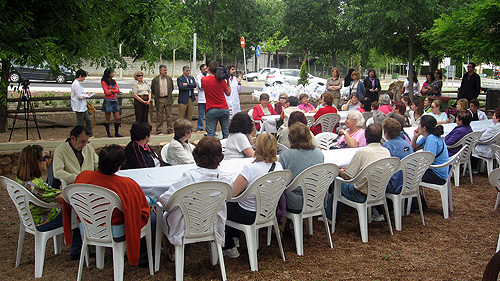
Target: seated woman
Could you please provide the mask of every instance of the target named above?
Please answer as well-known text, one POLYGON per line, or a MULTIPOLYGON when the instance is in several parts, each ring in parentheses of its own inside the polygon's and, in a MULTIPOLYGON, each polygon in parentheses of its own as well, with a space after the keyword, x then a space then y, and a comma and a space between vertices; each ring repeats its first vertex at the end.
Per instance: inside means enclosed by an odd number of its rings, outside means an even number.
POLYGON ((280 117, 283 121, 283 123, 282 128, 288 126, 288 120, 290 116, 293 112, 298 111, 302 112, 298 107, 298 98, 294 96, 290 96, 288 99, 288 102, 289 106, 283 110, 280 117))
MULTIPOLYGON (((457 125, 452 131, 445 136, 445 142, 447 146, 451 146, 458 142, 463 137, 473 131, 470 125, 472 118, 472 114, 466 110, 458 112, 456 121, 457 125)), ((461 146, 459 147, 452 148, 448 150, 449 156, 451 156, 458 152, 461 148, 461 146)))
POLYGON ((380 111, 384 113, 385 114, 392 112, 392 107, 390 106, 391 100, 390 96, 386 94, 382 94, 380 97, 380 105, 377 111, 380 111))
POLYGON ((448 116, 452 119, 453 123, 456 123, 457 114, 460 112, 466 112, 468 108, 468 100, 466 99, 459 99, 456 103, 456 108, 449 108, 445 111, 448 116), (453 117, 449 116, 452 115, 453 117))
MULTIPOLYGON (((336 108, 332 106, 333 102, 333 96, 330 92, 326 92, 322 94, 321 99, 321 103, 324 107, 318 110, 316 114, 314 116, 315 121, 321 116, 328 113, 337 113, 337 109, 336 108)), ((322 132, 321 124, 319 124, 314 126, 310 129, 313 134, 316 135, 322 132)))
POLYGON ((424 99, 424 113, 428 113, 431 112, 432 108, 432 106, 431 108, 432 102, 436 99, 433 96, 429 96, 424 99))
MULTIPOLYGON (((282 129, 278 134, 278 143, 282 144, 288 148, 290 148, 289 133, 289 127, 298 122, 303 124, 307 126, 307 120, 303 112, 299 111, 296 111, 291 114, 289 119, 288 122, 288 126, 282 129)), ((312 138, 312 143, 314 147, 319 147, 319 143, 316 138, 311 131, 310 134, 312 138)))
MULTIPOLYGON (((274 136, 269 133, 258 135, 256 143, 255 161, 250 164, 246 165, 233 183, 233 197, 237 196, 247 188, 252 183, 261 176, 272 171, 277 171, 282 170, 281 164, 277 162, 278 158, 276 154, 277 152, 277 142, 274 136)), ((244 200, 239 202, 227 202, 227 219, 239 223, 250 225, 254 223, 256 214, 256 206, 255 197, 251 196, 244 200)), ((226 225, 226 230, 225 245, 223 249, 224 255, 233 258, 239 257, 239 253, 235 245, 234 238, 238 239, 240 235, 240 231, 231 227, 226 225)))
MULTIPOLYGON (((422 116, 418 127, 415 131, 411 141, 411 145, 414 150, 422 148, 422 146, 424 151, 430 151, 435 155, 435 159, 432 165, 439 165, 447 162, 449 159, 447 146, 441 136, 444 132, 443 126, 437 124, 436 119, 428 115, 422 116), (420 135, 424 136, 419 140, 418 139, 420 135)), ((421 181, 441 185, 445 183, 448 177, 448 167, 437 169, 427 169, 421 181)))
MULTIPOLYGON (((263 116, 273 115, 277 115, 276 111, 273 108, 269 103, 269 95, 265 93, 264 93, 260 95, 260 104, 253 107, 253 112, 252 116, 254 121, 261 121, 263 116)), ((255 124, 256 130, 260 130, 260 124, 257 123, 255 124)))
MULTIPOLYGON (((289 126, 290 131, 289 136, 291 149, 285 150, 280 154, 279 161, 284 169, 287 169, 291 171, 293 175, 293 179, 304 170, 314 165, 319 164, 324 162, 324 155, 319 149, 312 144, 312 138, 309 130, 307 126, 299 122, 289 126)), ((286 207, 287 211, 295 213, 300 213, 302 209, 303 201, 302 191, 301 187, 297 187, 295 190, 286 193, 286 207)))
POLYGON ((121 167, 122 170, 131 169, 154 167, 165 166, 169 164, 167 164, 150 148, 148 144, 150 140, 151 133, 152 127, 149 123, 145 122, 135 122, 132 126, 130 132, 131 140, 125 148, 126 164, 121 167))
MULTIPOLYGON (((397 157, 400 159, 402 159, 413 152, 413 149, 410 145, 406 140, 402 138, 400 133, 402 129, 400 123, 393 118, 388 118, 383 121, 382 125, 385 139, 388 139, 382 146, 388 149, 390 153, 391 157, 397 157)), ((400 194, 403 182, 403 175, 402 171, 399 171, 393 175, 387 186, 386 191, 387 193, 400 194)))
POLYGON ((254 150, 252 147, 252 140, 250 135, 253 130, 253 123, 248 114, 240 112, 235 114, 233 118, 229 127, 229 136, 226 142, 226 148, 224 154, 224 159, 242 158, 254 156, 254 150))
POLYGON ((274 107, 276 114, 280 115, 287 106, 288 99, 288 95, 285 93, 281 93, 279 97, 279 101, 274 104, 274 107))
POLYGON ((409 120, 411 128, 412 127, 418 127, 419 121, 420 121, 420 117, 424 114, 424 104, 422 99, 415 99, 411 105, 411 107, 410 105, 411 110, 408 115, 409 115, 409 120))
POLYGON ((302 94, 300 94, 299 99, 300 103, 298 106, 298 108, 302 110, 305 113, 311 112, 313 113, 317 111, 313 105, 309 103, 309 95, 308 95, 304 93, 302 94))
MULTIPOLYGON (((483 133, 479 140, 479 143, 483 142, 491 138, 500 132, 500 107, 496 108, 493 117, 492 122, 493 120, 493 124, 488 127, 483 133)), ((474 152, 479 156, 486 158, 493 158, 494 154, 491 147, 491 143, 487 144, 483 143, 484 144, 479 144, 474 148, 474 152)))
POLYGON ((405 127, 409 127, 409 120, 407 116, 405 115, 406 109, 406 107, 402 101, 395 101, 392 108, 392 113, 395 114, 399 114, 405 118, 404 128, 405 127))
MULTIPOLYGON (((201 139, 193 151, 193 159, 198 167, 184 172, 181 178, 176 182, 171 185, 169 189, 160 196, 158 200, 164 207, 172 195, 183 187, 190 184, 203 181, 222 181, 231 184, 231 176, 225 173, 218 168, 220 163, 224 157, 220 141, 217 138, 208 136, 201 139)), ((164 213, 168 228, 167 237, 172 245, 182 245, 185 231, 185 224, 182 213, 179 208, 175 207, 170 213, 164 213)), ((226 205, 224 203, 217 213, 216 225, 217 241, 223 245, 224 241, 224 229, 226 217, 226 205)))
POLYGON ((472 117, 472 121, 487 120, 488 118, 484 111, 479 110, 479 101, 476 99, 474 99, 470 101, 469 106, 469 110, 472 114, 473 118, 472 117))
POLYGON ((442 124, 449 123, 448 115, 444 112, 440 111, 442 110, 442 104, 441 100, 434 100, 432 103, 431 108, 432 108, 430 113, 427 113, 425 114, 433 117, 437 120, 437 124, 442 124))
POLYGON ((348 116, 345 122, 345 126, 347 127, 347 130, 341 129, 338 132, 339 138, 337 142, 337 148, 351 148, 362 147, 366 146, 365 132, 362 128, 364 122, 364 118, 358 110, 349 112, 348 116))
POLYGON ((194 146, 188 142, 191 137, 192 133, 192 123, 185 119, 177 119, 174 123, 174 137, 169 146, 166 159, 169 164, 173 165, 177 165, 190 164, 194 163, 194 159, 192 154, 194 146))
MULTIPOLYGON (((76 178, 74 183, 89 184, 100 186, 115 192, 120 198, 122 202, 122 210, 114 209, 112 219, 112 233, 114 241, 122 241, 126 240, 127 246, 127 254, 130 265, 139 265, 143 267, 148 264, 145 237, 141 240, 141 230, 147 223, 150 218, 150 205, 154 203, 147 198, 139 185, 131 178, 119 176, 115 174, 126 161, 126 157, 122 147, 115 144, 111 144, 106 146, 100 150, 99 155, 98 171, 83 171, 76 178)), ((152 221, 156 221, 153 217, 152 221)))
POLYGON ((357 94, 355 93, 351 95, 351 99, 346 103, 343 105, 342 106, 342 111, 351 111, 359 109, 363 107, 360 102, 357 94))

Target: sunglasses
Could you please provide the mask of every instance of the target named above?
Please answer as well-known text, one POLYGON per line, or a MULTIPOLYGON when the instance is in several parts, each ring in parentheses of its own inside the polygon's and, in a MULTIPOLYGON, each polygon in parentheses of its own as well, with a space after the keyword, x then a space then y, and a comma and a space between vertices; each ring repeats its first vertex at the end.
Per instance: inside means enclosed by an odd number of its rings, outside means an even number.
POLYGON ((279 97, 279 99, 286 99, 286 97, 279 97))
POLYGON ((137 77, 143 77, 143 75, 137 75, 137 77))
POLYGON ((38 161, 43 162, 48 161, 48 156, 45 155, 38 161))

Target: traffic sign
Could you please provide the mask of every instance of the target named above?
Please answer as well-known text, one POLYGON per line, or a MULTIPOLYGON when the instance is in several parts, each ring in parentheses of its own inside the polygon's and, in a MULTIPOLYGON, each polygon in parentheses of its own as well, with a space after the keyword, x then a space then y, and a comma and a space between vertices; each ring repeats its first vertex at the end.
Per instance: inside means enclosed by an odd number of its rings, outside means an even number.
POLYGON ((243 48, 244 50, 245 46, 245 38, 243 37, 240 38, 240 42, 241 48, 243 48))
POLYGON ((260 52, 261 50, 260 46, 257 46, 256 51, 256 57, 259 57, 260 56, 260 52))

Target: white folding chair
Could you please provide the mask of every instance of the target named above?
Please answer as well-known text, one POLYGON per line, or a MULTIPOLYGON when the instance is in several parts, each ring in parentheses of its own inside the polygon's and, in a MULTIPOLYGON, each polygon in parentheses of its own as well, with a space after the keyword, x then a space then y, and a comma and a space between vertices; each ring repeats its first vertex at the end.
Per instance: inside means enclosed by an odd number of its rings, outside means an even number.
POLYGON ((495 144, 491 144, 493 145, 491 147, 494 153, 495 158, 498 164, 499 163, 500 165, 500 146, 495 144))
POLYGON ((420 186, 436 190, 440 192, 442 202, 443 212, 444 217, 446 220, 449 216, 449 211, 452 212, 453 210, 452 196, 451 181, 451 177, 456 169, 460 162, 460 156, 466 148, 464 145, 456 154, 449 158, 448 162, 438 165, 430 165, 429 169, 438 169, 442 168, 449 167, 449 172, 446 181, 443 185, 433 184, 434 183, 421 182, 420 186))
POLYGON ((335 140, 336 140, 338 135, 334 133, 327 132, 323 132, 321 133, 320 133, 315 136, 322 150, 328 150, 335 145, 335 140))
POLYGON ((459 186, 460 172, 460 165, 464 164, 463 174, 465 175, 466 170, 468 165, 469 171, 471 184, 473 183, 472 172, 472 167, 470 158, 473 150, 475 146, 482 134, 482 132, 471 132, 463 137, 456 143, 448 147, 448 149, 459 147, 466 147, 460 157, 460 164, 456 168, 454 175, 455 186, 459 186))
POLYGON ((226 148, 227 139, 221 139, 220 141, 222 149, 223 154, 224 153, 226 148))
POLYGON ((256 131, 256 134, 262 134, 264 132, 264 128, 263 123, 261 120, 254 120, 253 116, 253 112, 254 110, 252 107, 248 112, 248 114, 253 122, 254 122, 254 125, 258 124, 260 125, 260 129, 256 131))
POLYGON ((496 201, 495 205, 494 210, 496 210, 500 201, 500 168, 496 168, 498 169, 493 170, 488 176, 489 181, 491 185, 495 188, 498 194, 497 195, 496 201))
MULTIPOLYGON (((487 158, 477 155, 474 151, 472 154, 473 158, 474 157, 485 161, 487 166, 487 172, 489 175, 494 168, 494 158, 487 158)), ((478 144, 500 144, 500 133, 497 133, 497 134, 489 139, 483 141, 479 141, 478 144)))
MULTIPOLYGON (((111 228, 112 214, 115 208, 123 211, 122 201, 116 193, 103 187, 87 184, 70 184, 63 191, 64 198, 69 201, 70 204, 81 219, 81 224, 83 229, 84 235, 79 265, 77 281, 81 280, 83 265, 88 245, 96 245, 96 262, 97 268, 102 269, 104 266, 104 251, 103 247, 112 247, 113 253, 113 258, 114 280, 123 280, 124 264, 124 256, 126 248, 126 241, 118 242, 114 241, 111 228)), ((150 274, 154 276, 152 255, 151 234, 150 219, 148 222, 141 230, 141 237, 146 237, 148 260, 150 274)))
POLYGON ((287 170, 281 170, 268 173, 258 178, 239 196, 230 200, 230 202, 238 202, 247 198, 251 195, 254 195, 256 199, 256 217, 255 222, 251 225, 247 225, 234 222, 230 220, 226 220, 226 225, 237 229, 244 232, 246 239, 251 271, 258 271, 257 249, 258 247, 258 230, 269 226, 273 226, 276 234, 279 247, 283 260, 285 260, 285 257, 279 233, 278 223, 276 217, 276 210, 279 199, 286 188, 292 177, 291 171, 287 170))
POLYGON ((408 210, 407 214, 409 214, 412 198, 416 197, 417 198, 422 224, 425 225, 420 194, 419 189, 419 185, 425 172, 433 162, 435 157, 433 153, 426 151, 420 151, 410 154, 402 159, 399 169, 402 171, 403 181, 401 192, 398 194, 386 193, 386 197, 392 200, 394 208, 394 217, 396 230, 401 231, 402 229, 402 217, 404 213, 403 206, 404 199, 408 199, 408 210))
POLYGON ((393 235, 392 227, 386 200, 385 193, 387 185, 392 176, 397 170, 400 164, 400 160, 395 157, 388 157, 373 162, 364 168, 357 176, 350 180, 346 180, 340 177, 336 177, 335 184, 332 211, 332 233, 335 233, 335 226, 337 203, 341 202, 356 209, 358 213, 362 242, 367 243, 368 241, 368 221, 371 214, 370 210, 372 206, 382 205, 384 206, 386 218, 388 223, 391 235, 393 235), (360 203, 354 202, 343 196, 341 192, 341 183, 358 184, 362 183, 366 182, 368 189, 366 200, 364 203, 360 203))
POLYGON ((308 127, 312 127, 316 125, 321 124, 322 133, 323 132, 329 132, 333 133, 335 127, 339 122, 341 118, 339 114, 335 113, 329 113, 322 115, 314 122, 308 127))
POLYGON ((302 191, 303 199, 302 210, 299 214, 287 212, 285 214, 286 217, 291 219, 293 223, 295 239, 296 249, 298 255, 304 255, 303 244, 303 219, 308 219, 308 231, 309 235, 313 235, 313 216, 322 215, 331 249, 333 246, 324 207, 324 198, 329 187, 338 174, 339 170, 337 165, 330 163, 322 163, 310 167, 301 172, 288 186, 285 192, 291 192, 297 188, 300 187, 302 191))
POLYGON ((24 242, 25 232, 35 236, 35 278, 41 278, 43 274, 43 270, 46 246, 48 239, 53 238, 55 255, 61 253, 61 239, 64 231, 62 227, 49 231, 41 232, 36 229, 34 221, 29 208, 30 204, 45 208, 60 208, 62 205, 58 203, 46 203, 37 198, 28 190, 20 184, 1 175, 0 180, 6 188, 11 199, 15 205, 19 215, 20 221, 19 236, 15 268, 19 266, 24 242))
POLYGON ((168 163, 167 158, 168 150, 170 143, 166 143, 168 144, 165 144, 161 150, 161 156, 162 160, 166 163, 168 163))
MULTIPOLYGON (((159 202, 157 202, 157 221, 163 219, 162 215, 163 211, 171 212, 175 207, 179 208, 183 215, 185 224, 185 233, 183 239, 183 245, 175 245, 175 260, 176 280, 183 280, 184 258, 184 246, 188 244, 208 241, 216 244, 217 248, 218 257, 220 264, 222 279, 226 281, 226 275, 222 250, 222 245, 217 243, 215 226, 217 213, 223 204, 232 197, 232 188, 228 183, 213 181, 207 181, 190 184, 176 191, 170 198, 165 207, 159 202)), ((157 226, 162 224, 157 222, 155 254, 155 271, 159 270, 161 246, 162 230, 157 226)), ((212 259, 213 264, 217 263, 217 258, 212 259)))

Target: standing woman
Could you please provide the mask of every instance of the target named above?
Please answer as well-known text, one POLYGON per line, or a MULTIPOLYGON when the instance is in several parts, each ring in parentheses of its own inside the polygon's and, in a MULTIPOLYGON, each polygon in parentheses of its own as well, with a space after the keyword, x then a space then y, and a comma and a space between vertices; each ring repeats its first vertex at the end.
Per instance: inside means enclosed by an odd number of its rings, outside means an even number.
POLYGON ((428 91, 428 95, 440 97, 443 83, 442 80, 442 71, 439 69, 437 69, 434 74, 434 81, 428 85, 427 86, 428 91))
MULTIPOLYGON (((413 71, 412 82, 413 80, 413 90, 414 96, 418 96, 420 92, 418 80, 417 75, 415 71, 413 71)), ((404 92, 403 96, 404 96, 408 97, 410 92, 409 86, 410 84, 409 79, 410 79, 408 76, 404 83, 404 92)))
MULTIPOLYGON (((378 101, 379 99, 379 93, 381 89, 380 81, 376 76, 375 70, 371 68, 368 72, 368 76, 369 77, 365 78, 364 83, 363 83, 366 90, 366 96, 370 101, 370 105, 371 107, 371 102, 378 101)), ((370 110, 370 108, 365 108, 366 112, 370 110)))
POLYGON ((105 98, 102 107, 102 111, 105 112, 105 122, 104 124, 106 131, 108 137, 112 137, 109 124, 111 115, 112 112, 114 117, 115 137, 124 137, 119 134, 120 120, 118 103, 115 95, 120 93, 120 90, 115 80, 113 79, 114 75, 114 71, 108 68, 104 72, 103 76, 101 80, 101 84, 104 91, 105 98))
POLYGON ((360 73, 357 71, 353 71, 351 75, 352 81, 351 81, 349 86, 350 90, 350 96, 355 93, 358 95, 359 99, 359 100, 363 101, 365 97, 366 91, 364 84, 359 80, 360 78, 360 73))
POLYGON ((422 96, 430 95, 429 94, 430 90, 426 87, 429 85, 434 81, 434 77, 432 72, 430 72, 426 74, 426 81, 423 83, 421 91, 422 96))
POLYGON ((132 90, 134 98, 134 105, 136 120, 136 122, 148 122, 148 118, 149 108, 151 97, 151 90, 149 86, 145 80, 144 82, 144 76, 142 71, 138 71, 134 75, 134 79, 136 80, 132 85, 132 90))
POLYGON ((84 88, 81 83, 86 79, 87 75, 86 71, 80 69, 76 72, 75 77, 76 77, 72 84, 71 89, 71 106, 76 115, 76 120, 77 125, 83 125, 84 120, 87 128, 89 130, 91 138, 93 135, 92 128, 92 124, 88 110, 87 101, 93 94, 87 94, 84 88))
POLYGON ((344 87, 349 87, 350 84, 352 80, 352 77, 351 76, 354 71, 354 69, 349 69, 345 78, 344 79, 344 87))
POLYGON ((331 72, 333 77, 329 78, 328 78, 326 86, 327 87, 327 91, 333 95, 333 106, 334 104, 337 109, 339 107, 340 97, 340 90, 342 87, 342 82, 340 78, 340 72, 338 68, 334 67, 331 72))

